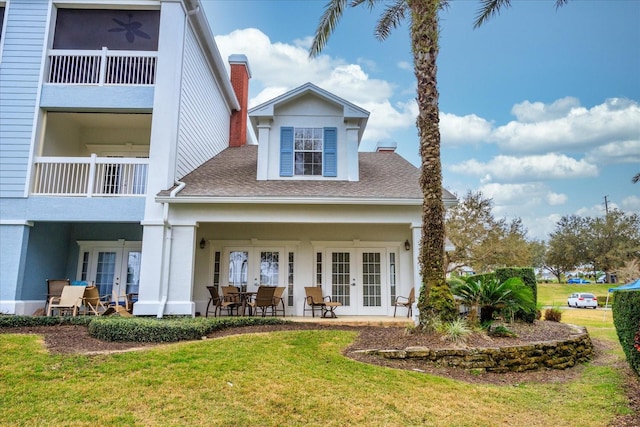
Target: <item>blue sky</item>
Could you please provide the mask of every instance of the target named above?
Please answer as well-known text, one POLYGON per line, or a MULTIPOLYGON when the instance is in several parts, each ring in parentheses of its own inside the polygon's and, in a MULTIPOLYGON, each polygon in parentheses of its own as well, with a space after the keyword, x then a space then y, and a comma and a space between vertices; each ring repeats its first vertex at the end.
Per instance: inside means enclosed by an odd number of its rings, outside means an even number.
MULTIPOLYGON (((521 217, 531 238, 546 239, 562 215, 603 216, 605 195, 610 206, 629 212, 640 212, 640 184, 631 184, 631 177, 640 171, 640 0, 574 0, 556 11, 554 0, 512 1, 512 6, 477 30, 472 27, 480 2, 475 0, 451 0, 448 8, 441 13, 441 45, 438 66, 444 187, 461 197, 471 189, 493 199, 495 217, 521 217)), ((389 38, 381 43, 372 35, 381 9, 371 11, 362 7, 348 8, 323 53, 316 59, 308 60, 308 48, 327 0, 202 0, 202 4, 223 58, 236 53, 247 55, 252 73, 250 85, 250 108, 309 81, 371 112, 360 151, 372 151, 379 140, 396 140, 399 154, 417 166, 420 162, 415 117, 417 111, 410 41, 407 24, 393 31, 389 38)))

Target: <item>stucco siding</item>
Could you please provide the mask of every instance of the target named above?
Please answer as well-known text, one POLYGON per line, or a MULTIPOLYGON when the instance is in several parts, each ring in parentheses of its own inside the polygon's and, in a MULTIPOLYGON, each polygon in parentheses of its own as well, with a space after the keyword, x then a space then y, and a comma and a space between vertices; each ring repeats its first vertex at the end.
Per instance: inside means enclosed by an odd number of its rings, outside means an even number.
POLYGON ((203 54, 191 27, 186 30, 183 77, 181 92, 180 113, 178 135, 177 175, 179 179, 193 170, 228 146, 230 113, 221 94, 221 89, 216 81, 209 65, 203 54))
POLYGON ((49 2, 45 0, 23 0, 21 1, 12 1, 6 11, 4 41, 0 71, 0 197, 22 197, 24 193, 32 137, 34 117, 36 109, 44 40, 49 7, 49 2))

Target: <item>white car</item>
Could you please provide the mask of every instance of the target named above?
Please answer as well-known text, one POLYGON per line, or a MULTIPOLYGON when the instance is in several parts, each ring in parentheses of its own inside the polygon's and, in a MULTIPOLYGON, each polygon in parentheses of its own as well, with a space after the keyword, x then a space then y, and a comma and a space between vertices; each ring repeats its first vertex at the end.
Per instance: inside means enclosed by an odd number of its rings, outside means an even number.
POLYGON ((598 306, 597 299, 593 294, 589 293, 572 293, 568 298, 567 303, 569 307, 586 308, 593 307, 595 310, 598 306))

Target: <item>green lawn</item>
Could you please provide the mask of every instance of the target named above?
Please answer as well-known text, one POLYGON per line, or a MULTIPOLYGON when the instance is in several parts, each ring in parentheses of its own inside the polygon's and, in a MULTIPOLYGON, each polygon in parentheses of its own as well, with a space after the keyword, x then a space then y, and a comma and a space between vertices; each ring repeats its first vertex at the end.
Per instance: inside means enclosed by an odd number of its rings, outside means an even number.
POLYGON ((527 384, 501 386, 470 384, 419 373, 368 365, 345 358, 340 352, 354 339, 353 333, 345 331, 296 331, 238 336, 167 345, 136 352, 93 356, 47 354, 39 336, 0 334, 0 412, 4 426, 273 426, 525 426, 607 426, 616 414, 628 413, 621 374, 610 366, 587 365, 576 379, 562 384, 527 384))
POLYGON ((567 306, 567 299, 570 294, 577 292, 588 292, 593 294, 600 299, 602 297, 606 298, 609 288, 615 287, 620 285, 610 284, 550 284, 538 283, 538 293, 537 295, 538 303, 547 306, 567 306))

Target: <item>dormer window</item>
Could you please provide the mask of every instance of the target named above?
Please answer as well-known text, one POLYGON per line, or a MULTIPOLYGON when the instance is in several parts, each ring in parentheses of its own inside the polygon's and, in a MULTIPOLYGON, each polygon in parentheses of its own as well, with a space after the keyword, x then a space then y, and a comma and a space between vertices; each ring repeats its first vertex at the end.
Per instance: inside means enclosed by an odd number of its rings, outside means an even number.
POLYGON ((323 147, 322 128, 294 128, 294 175, 322 175, 322 161, 323 147))
POLYGON ((281 127, 280 176, 284 177, 299 176, 314 176, 337 177, 337 128, 331 128, 281 127))

